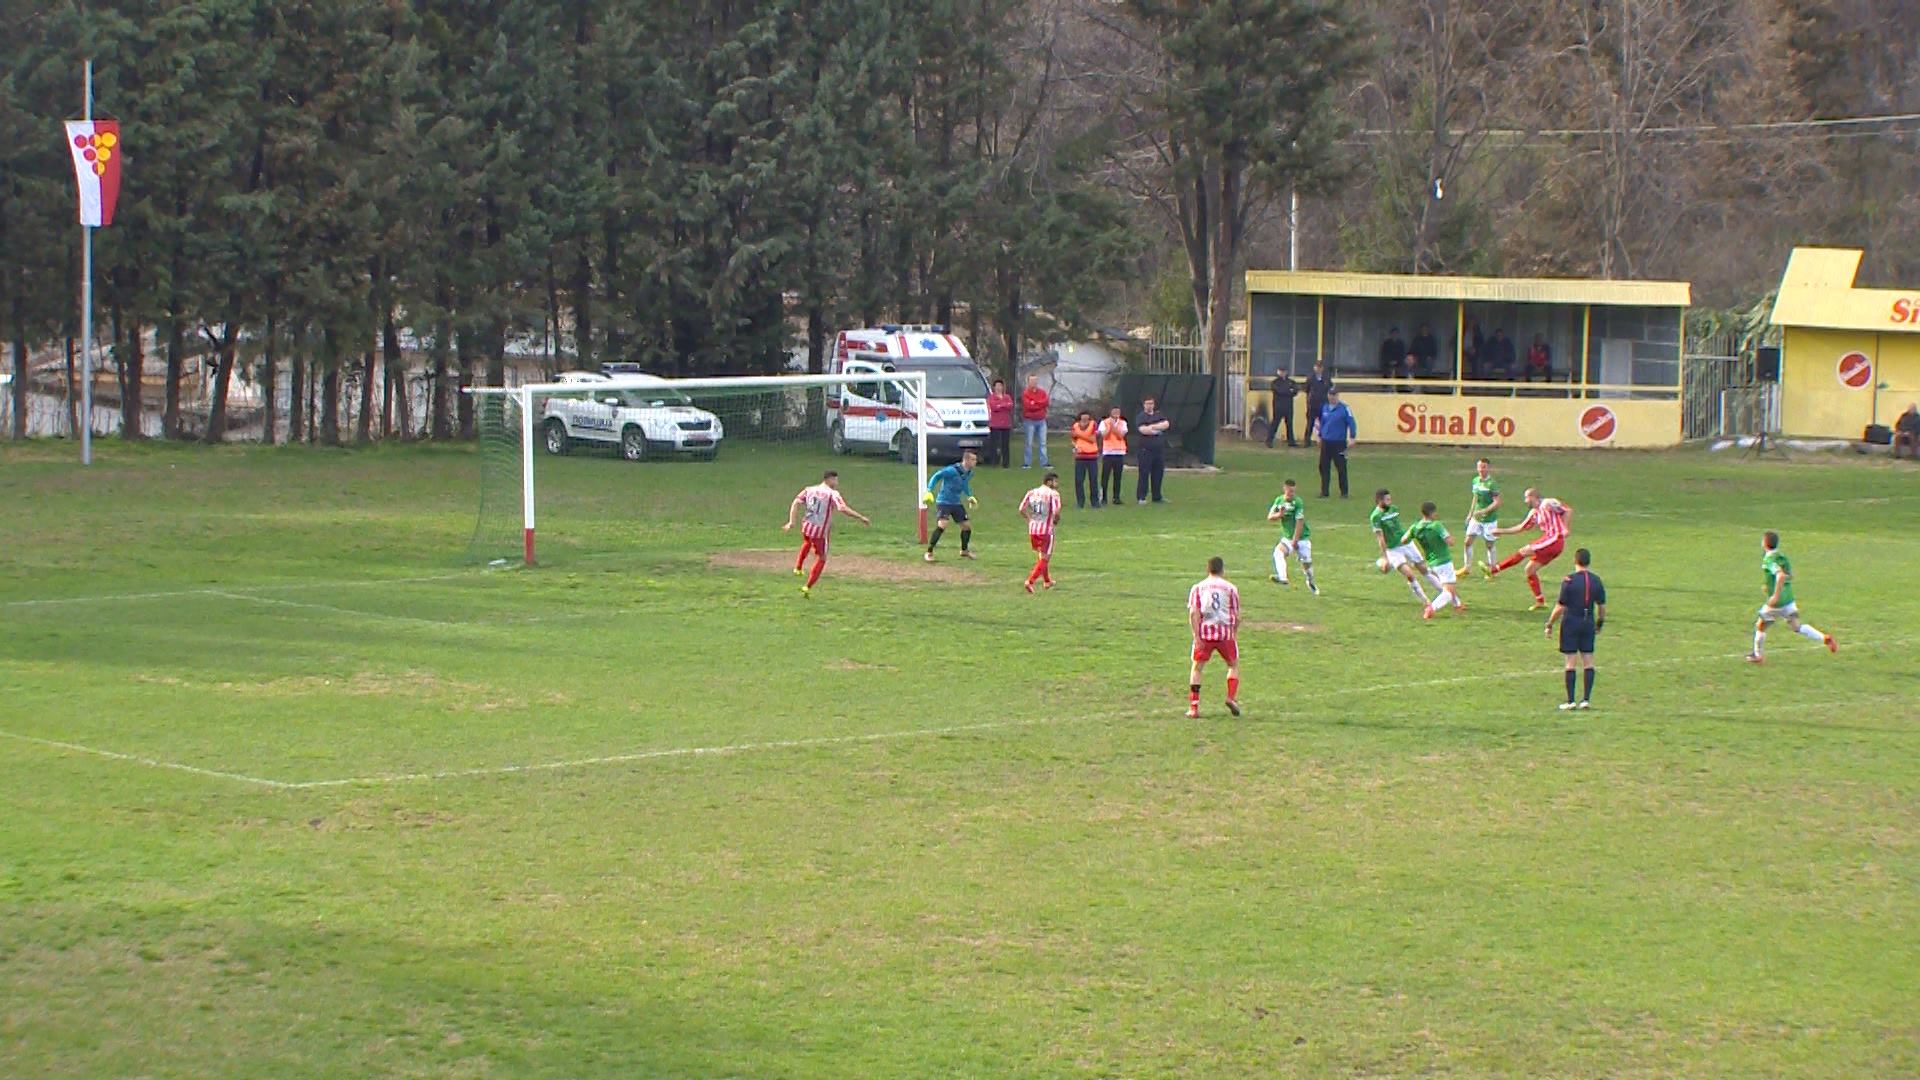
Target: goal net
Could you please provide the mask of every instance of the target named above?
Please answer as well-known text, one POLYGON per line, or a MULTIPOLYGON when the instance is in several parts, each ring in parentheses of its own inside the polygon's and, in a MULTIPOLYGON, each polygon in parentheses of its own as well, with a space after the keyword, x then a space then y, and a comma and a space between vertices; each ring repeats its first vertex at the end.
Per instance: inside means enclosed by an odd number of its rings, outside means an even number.
POLYGON ((747 530, 776 532, 796 491, 820 480, 826 468, 841 470, 850 502, 872 514, 881 527, 896 521, 903 532, 913 528, 928 475, 928 434, 941 438, 938 411, 924 408, 925 372, 665 380, 647 375, 569 374, 560 381, 509 388, 474 388, 480 474, 479 508, 468 555, 489 564, 565 563, 599 556, 627 556, 646 548, 645 534, 711 532, 714 545, 752 546, 747 530))

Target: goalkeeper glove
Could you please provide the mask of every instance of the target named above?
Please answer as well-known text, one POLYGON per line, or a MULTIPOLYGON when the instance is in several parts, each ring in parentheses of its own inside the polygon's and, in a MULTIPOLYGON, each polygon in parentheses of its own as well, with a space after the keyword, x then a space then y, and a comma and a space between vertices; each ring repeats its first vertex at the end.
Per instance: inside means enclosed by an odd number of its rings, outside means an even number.
POLYGON ((934 505, 935 497, 931 490, 923 493, 922 503, 928 507, 934 505))
POLYGON ((967 504, 969 509, 976 508, 978 501, 976 497, 969 496, 967 499, 967 504))

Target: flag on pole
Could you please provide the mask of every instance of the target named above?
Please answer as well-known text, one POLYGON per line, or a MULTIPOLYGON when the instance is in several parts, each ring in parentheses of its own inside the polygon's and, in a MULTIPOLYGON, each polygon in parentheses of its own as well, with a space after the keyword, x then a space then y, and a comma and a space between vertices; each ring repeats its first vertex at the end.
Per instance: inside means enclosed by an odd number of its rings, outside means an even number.
POLYGON ((122 157, 117 120, 92 120, 88 121, 66 121, 65 127, 74 164, 79 196, 79 222, 84 226, 102 227, 111 224, 116 206, 121 170, 122 157))

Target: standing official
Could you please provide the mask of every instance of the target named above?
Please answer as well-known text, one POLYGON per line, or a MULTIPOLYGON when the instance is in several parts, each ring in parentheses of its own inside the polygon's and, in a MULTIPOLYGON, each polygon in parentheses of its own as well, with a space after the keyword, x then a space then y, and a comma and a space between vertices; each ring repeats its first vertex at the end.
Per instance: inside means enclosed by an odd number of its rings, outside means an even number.
POLYGON ((1310 375, 1306 381, 1305 390, 1307 401, 1305 417, 1305 425, 1307 429, 1307 441, 1310 445, 1313 440, 1313 431, 1333 388, 1333 381, 1326 371, 1323 362, 1316 362, 1310 375))
POLYGON ((1100 447, 1100 468, 1097 505, 1124 506, 1124 496, 1122 488, 1126 455, 1128 447, 1128 427, 1120 406, 1115 405, 1110 408, 1109 416, 1096 426, 1100 447))
POLYGON ((1082 410, 1070 428, 1070 438, 1074 457, 1076 505, 1081 509, 1087 508, 1090 493, 1093 508, 1098 509, 1101 503, 1101 491, 1098 470, 1099 451, 1097 425, 1090 411, 1082 410))
POLYGON ((1297 446, 1294 428, 1295 399, 1299 393, 1299 387, 1286 372, 1277 372, 1272 382, 1273 414, 1265 444, 1268 449, 1273 447, 1280 424, 1285 424, 1287 445, 1291 447, 1297 446))
POLYGON ((1137 475, 1136 488, 1136 501, 1141 505, 1147 503, 1150 489, 1152 502, 1163 503, 1162 486, 1165 470, 1165 433, 1171 428, 1171 421, 1157 410, 1155 398, 1148 397, 1143 400, 1142 409, 1133 422, 1133 432, 1138 437, 1134 445, 1137 475))
POLYGON ((1560 626, 1560 650, 1564 657, 1566 701, 1558 706, 1561 711, 1589 708, 1595 679, 1593 655, 1598 633, 1604 626, 1606 596, 1603 582, 1589 570, 1590 552, 1582 547, 1575 552, 1576 571, 1563 580, 1557 604, 1550 613, 1545 625, 1545 636, 1552 637, 1557 622, 1560 626), (1576 670, 1584 670, 1584 685, 1576 703, 1576 670))
POLYGON ((1329 390, 1327 403, 1313 422, 1321 446, 1319 473, 1322 482, 1321 498, 1328 498, 1332 471, 1337 466, 1341 498, 1349 497, 1348 469, 1346 455, 1348 448, 1357 436, 1357 427, 1350 409, 1342 403, 1338 390, 1329 390))

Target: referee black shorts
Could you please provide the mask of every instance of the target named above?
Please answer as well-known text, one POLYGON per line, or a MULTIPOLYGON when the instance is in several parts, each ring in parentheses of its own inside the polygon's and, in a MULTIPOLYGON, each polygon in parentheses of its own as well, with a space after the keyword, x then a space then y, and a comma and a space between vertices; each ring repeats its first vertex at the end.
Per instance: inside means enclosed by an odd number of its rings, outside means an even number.
POLYGON ((1592 654, 1595 650, 1597 633, 1593 621, 1589 619, 1566 618, 1560 625, 1560 651, 1564 654, 1592 654))

